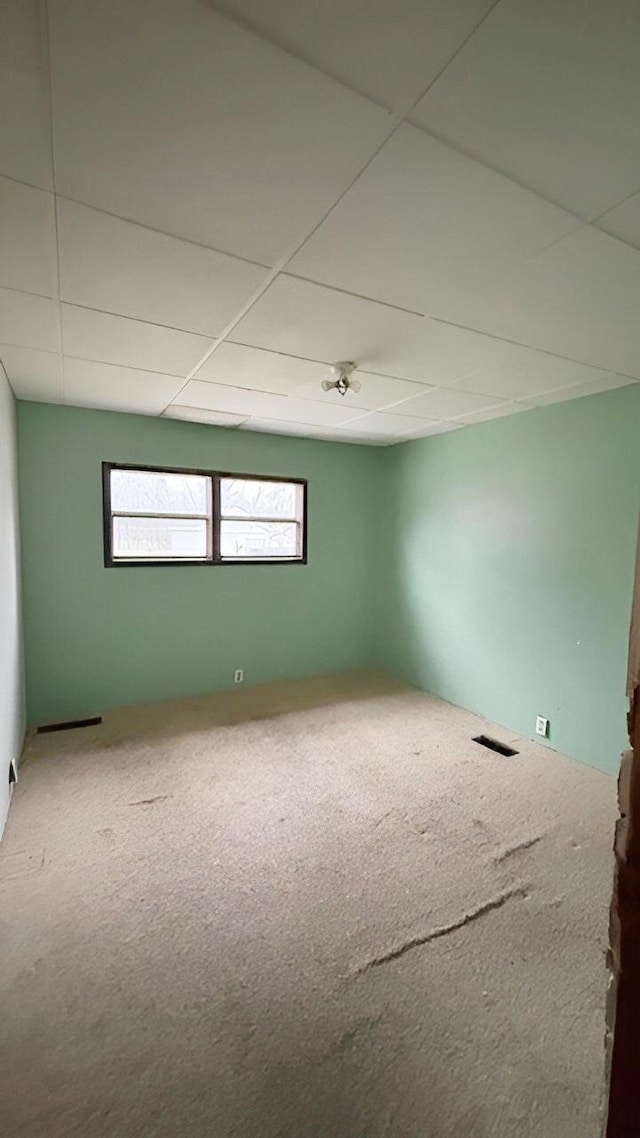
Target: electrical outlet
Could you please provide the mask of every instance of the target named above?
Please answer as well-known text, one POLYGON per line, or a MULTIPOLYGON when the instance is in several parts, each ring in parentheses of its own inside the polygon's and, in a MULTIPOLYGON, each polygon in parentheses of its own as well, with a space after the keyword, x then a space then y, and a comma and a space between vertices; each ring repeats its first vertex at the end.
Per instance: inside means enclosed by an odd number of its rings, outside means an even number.
POLYGON ((546 738, 549 734, 549 719, 539 715, 536 718, 535 729, 535 733, 546 738))
POLYGON ((234 673, 234 683, 239 684, 243 683, 244 677, 243 669, 236 669, 234 673))

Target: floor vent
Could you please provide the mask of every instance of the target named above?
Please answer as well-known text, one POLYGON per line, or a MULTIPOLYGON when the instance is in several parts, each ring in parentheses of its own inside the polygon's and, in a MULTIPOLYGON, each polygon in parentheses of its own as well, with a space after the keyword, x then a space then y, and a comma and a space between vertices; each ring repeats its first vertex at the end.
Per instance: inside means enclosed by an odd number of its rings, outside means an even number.
POLYGON ((102 716, 97 716, 89 718, 43 725, 37 728, 37 733, 47 733, 66 730, 82 728, 102 724, 102 716))
POLYGON ((485 735, 481 735, 473 738, 473 741, 488 749, 507 757, 516 755, 520 752, 497 740, 485 735))

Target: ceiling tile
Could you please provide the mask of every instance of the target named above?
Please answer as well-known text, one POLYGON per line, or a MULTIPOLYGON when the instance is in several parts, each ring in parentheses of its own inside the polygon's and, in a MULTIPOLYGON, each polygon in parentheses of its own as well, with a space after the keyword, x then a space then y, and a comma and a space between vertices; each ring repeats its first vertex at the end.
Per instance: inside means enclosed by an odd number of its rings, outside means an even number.
POLYGON ((516 413, 531 410, 532 406, 525 403, 516 403, 511 402, 495 407, 488 408, 469 414, 461 416, 456 422, 460 424, 466 424, 471 425, 509 416, 516 413))
POLYGON ((46 296, 54 296, 57 286, 54 198, 52 194, 0 177, 0 285, 46 296))
POLYGON ((373 441, 359 436, 349 437, 338 427, 329 428, 316 425, 250 417, 238 429, 261 433, 292 436, 325 441, 349 442, 361 444, 373 441))
POLYGON ((466 391, 441 388, 435 388, 425 394, 409 400, 395 407, 394 411, 401 415, 416 415, 434 419, 452 419, 490 407, 498 405, 502 400, 483 394, 477 394, 466 391))
POLYGON ((58 304, 53 300, 0 287, 0 342, 54 352, 59 351, 60 341, 58 304))
POLYGON ((183 0, 106 0, 50 0, 51 46, 55 115, 57 185, 59 193, 142 223, 270 266, 299 242, 352 180, 380 140, 387 119, 386 111, 223 17, 209 3, 184 4, 183 0))
POLYGON ((207 382, 191 380, 175 400, 174 404, 227 412, 233 414, 327 426, 338 425, 353 417, 355 411, 332 403, 325 403, 258 391, 254 391, 207 382))
POLYGON ((357 392, 348 392, 346 396, 342 396, 336 391, 329 392, 324 398, 345 402, 354 407, 370 410, 378 410, 395 404, 400 401, 425 392, 431 389, 430 385, 405 380, 393 377, 357 370, 353 376, 361 385, 361 390, 357 392))
POLYGON ((0 118, 0 173, 46 189, 53 189, 52 173, 45 6, 37 0, 2 0, 0 7, 0 104, 2 111, 0 118))
POLYGON ((184 377, 198 362, 213 342, 193 334, 66 304, 62 304, 62 318, 65 355, 184 377))
POLYGON ((428 423, 425 420, 425 426, 413 432, 411 438, 419 438, 428 437, 461 429, 462 426, 466 425, 464 418, 454 422, 447 421, 428 423))
POLYGON ((586 226, 562 240, 526 264, 457 306, 458 317, 465 323, 490 333, 578 360, 604 370, 640 377, 640 325, 637 299, 640 294, 640 252, 592 227, 586 226))
POLYGON ((599 218, 596 226, 609 234, 622 240, 640 250, 640 194, 636 194, 599 218))
POLYGON ((576 227, 577 219, 418 129, 406 124, 395 134, 288 266, 293 273, 419 312, 438 315, 443 304, 454 306, 459 296, 472 295, 488 280, 524 261, 576 227))
POLYGON ((15 396, 19 399, 61 403, 63 398, 61 357, 56 353, 0 344, 0 357, 15 396))
POLYGON ((193 422, 197 422, 234 428, 246 421, 246 416, 229 414, 222 412, 184 406, 170 405, 163 413, 161 417, 193 422))
POLYGON ((493 369, 483 370, 456 383, 456 388, 500 397, 505 399, 516 400, 533 398, 536 394, 596 381, 607 373, 589 366, 532 349, 515 347, 512 362, 493 369))
POLYGON ((353 377, 361 383, 360 392, 350 391, 345 397, 335 390, 324 393, 321 387, 322 380, 333 377, 327 364, 229 342, 220 344, 198 372, 194 378, 223 383, 227 385, 302 397, 367 410, 374 410, 429 389, 427 385, 422 385, 358 370, 353 377))
POLYGON ((640 187, 637 156, 640 149, 640 68, 640 6, 628 0, 537 0, 514 0, 498 4, 411 116, 422 126, 584 218, 591 219, 640 187))
MULTIPOLYGON (((343 359, 356 359, 364 389, 369 373, 421 382, 425 385, 455 385, 459 379, 484 369, 494 369, 518 359, 527 349, 496 337, 416 315, 290 276, 282 273, 232 332, 233 340, 260 345, 274 353, 289 353, 295 357, 305 357, 304 366, 314 359, 328 363, 343 359)), ((216 363, 221 346, 206 363, 198 377, 222 375, 216 363)), ((324 371, 306 373, 310 381, 324 376, 324 371)), ((256 372, 247 366, 245 375, 256 372)))
POLYGON ((297 395, 320 398, 322 394, 320 383, 328 375, 328 366, 322 363, 226 341, 220 344, 196 374, 195 378, 228 385, 285 395, 297 395))
POLYGON ((399 439, 411 437, 417 432, 428 433, 442 428, 439 423, 431 422, 422 417, 413 417, 409 415, 401 415, 388 412, 376 412, 359 418, 345 425, 343 429, 351 433, 357 433, 399 439))
POLYGON ((158 373, 74 358, 66 356, 64 360, 64 389, 65 403, 73 405, 144 414, 159 414, 175 395, 180 385, 180 378, 158 373))
POLYGON ((426 4, 416 4, 414 0, 368 0, 365 4, 357 0, 290 0, 224 0, 217 7, 304 60, 363 94, 391 108, 397 108, 426 89, 492 4, 492 0, 433 0, 426 4), (367 50, 354 50, 354 44, 365 44, 367 50))
POLYGON ((58 203, 58 221, 61 269, 61 292, 64 300, 89 307, 211 336, 219 335, 234 315, 248 300, 265 278, 267 270, 242 260, 113 217, 91 208, 62 200, 58 203))
POLYGON ((609 375, 588 383, 548 393, 536 397, 531 401, 537 406, 543 406, 584 396, 591 395, 639 382, 628 377, 617 375, 609 375))
POLYGON ((397 355, 405 350, 406 338, 418 333, 425 320, 420 316, 281 274, 234 329, 231 337, 234 341, 329 364, 344 359, 354 360, 360 369, 405 378, 394 366, 397 355))
POLYGON ((401 344, 393 345, 390 355, 394 373, 416 381, 423 380, 433 386, 457 386, 457 381, 482 369, 497 368, 512 362, 519 352, 527 351, 507 341, 433 319, 423 318, 411 327, 410 333, 405 336, 401 344))

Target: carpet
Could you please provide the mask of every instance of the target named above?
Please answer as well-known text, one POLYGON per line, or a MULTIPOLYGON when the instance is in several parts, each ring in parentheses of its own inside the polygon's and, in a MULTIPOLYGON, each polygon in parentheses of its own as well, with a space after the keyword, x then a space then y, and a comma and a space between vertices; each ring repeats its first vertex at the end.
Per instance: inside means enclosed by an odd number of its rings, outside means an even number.
POLYGON ((292 682, 110 712, 99 727, 29 737, 0 855, 2 1021, 0 1082, 3 1126, 13 1138, 398 1138, 597 1138, 603 1078, 605 959, 616 809, 614 779, 383 675, 364 673, 292 682), (505 758, 471 741, 483 731, 513 744, 520 754, 505 758))

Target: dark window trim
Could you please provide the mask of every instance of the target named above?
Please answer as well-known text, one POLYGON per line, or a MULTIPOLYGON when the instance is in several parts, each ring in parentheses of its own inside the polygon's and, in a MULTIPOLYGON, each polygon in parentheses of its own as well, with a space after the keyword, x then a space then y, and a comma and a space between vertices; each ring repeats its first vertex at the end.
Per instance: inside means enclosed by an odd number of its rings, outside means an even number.
POLYGON ((102 462, 104 568, 131 568, 196 566, 203 567, 235 565, 307 565, 308 479, 296 477, 204 469, 110 462, 102 462), (152 560, 128 560, 114 559, 112 555, 112 517, 110 475, 112 470, 125 470, 158 473, 196 475, 210 478, 212 482, 212 548, 211 557, 196 559, 152 560), (303 487, 302 534, 302 556, 293 558, 237 559, 222 559, 220 553, 220 481, 225 478, 292 483, 303 487))

